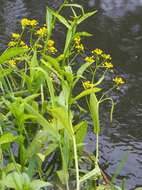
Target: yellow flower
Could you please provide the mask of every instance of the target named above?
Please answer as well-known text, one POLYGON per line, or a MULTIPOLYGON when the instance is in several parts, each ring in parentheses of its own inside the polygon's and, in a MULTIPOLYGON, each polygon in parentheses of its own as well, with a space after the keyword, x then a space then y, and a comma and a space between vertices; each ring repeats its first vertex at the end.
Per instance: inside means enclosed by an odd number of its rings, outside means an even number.
POLYGON ((119 86, 120 85, 124 84, 125 82, 122 77, 116 77, 112 80, 116 83, 115 84, 119 86))
POLYGON ((29 49, 28 45, 25 45, 21 47, 25 48, 23 49, 29 49))
POLYGON ((12 38, 19 39, 20 38, 20 34, 16 33, 12 33, 12 38))
POLYGON ((11 41, 8 43, 8 47, 13 47, 17 45, 17 42, 13 41, 11 41))
POLYGON ((45 27, 41 27, 43 28, 39 28, 36 32, 35 35, 36 33, 36 35, 41 37, 46 35, 47 33, 47 28, 45 27))
POLYGON ((80 36, 78 36, 74 38, 75 45, 76 44, 80 44, 81 40, 80 36))
POLYGON ((51 47, 52 46, 54 46, 55 42, 53 40, 49 40, 47 44, 47 45, 51 47))
POLYGON ((48 47, 48 52, 53 53, 53 54, 57 52, 57 49, 55 47, 51 46, 52 47, 48 47))
POLYGON ((94 53, 98 55, 101 55, 103 52, 101 49, 97 48, 91 52, 94 53))
POLYGON ((83 44, 79 44, 74 47, 78 50, 78 52, 85 50, 84 49, 84 45, 83 44))
POLYGON ((38 24, 37 20, 33 19, 34 20, 30 20, 29 23, 30 26, 34 27, 38 24))
POLYGON ((114 67, 112 63, 110 62, 105 62, 104 61, 103 66, 108 69, 112 69, 114 67))
POLYGON ((38 24, 37 20, 34 19, 32 20, 25 18, 24 17, 21 21, 21 24, 23 28, 27 26, 31 26, 34 27, 38 24))
POLYGON ((21 40, 19 45, 24 48, 27 49, 29 48, 27 44, 23 41, 21 40))
POLYGON ((26 18, 23 18, 21 21, 22 28, 23 27, 29 26, 30 22, 30 20, 26 18))
POLYGON ((110 55, 108 54, 102 54, 102 57, 107 60, 111 60, 112 59, 110 55))
POLYGON ((12 65, 10 66, 15 66, 16 65, 16 61, 12 59, 8 61, 8 64, 12 65))
POLYGON ((85 57, 85 61, 89 63, 91 63, 95 61, 93 57, 94 56, 87 56, 89 57, 85 57))
POLYGON ((48 40, 47 47, 48 52, 53 53, 53 54, 57 52, 57 50, 54 46, 55 43, 54 40, 48 40))
POLYGON ((25 46, 26 45, 24 41, 20 41, 20 45, 23 46, 25 46))
POLYGON ((81 40, 80 36, 78 36, 74 38, 75 46, 75 47, 78 51, 79 52, 84 50, 84 46, 81 42, 81 40))
POLYGON ((83 81, 83 85, 84 89, 88 89, 96 87, 95 86, 95 85, 89 81, 85 81, 84 83, 83 81))

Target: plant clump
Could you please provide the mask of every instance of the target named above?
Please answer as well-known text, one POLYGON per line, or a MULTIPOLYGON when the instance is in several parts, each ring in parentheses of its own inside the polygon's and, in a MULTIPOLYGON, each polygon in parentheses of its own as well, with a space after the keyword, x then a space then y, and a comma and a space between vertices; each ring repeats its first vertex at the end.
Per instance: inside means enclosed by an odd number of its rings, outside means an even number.
POLYGON ((47 7, 46 23, 41 27, 38 20, 25 18, 21 19, 21 33, 12 33, 11 40, 8 44, 8 48, 4 51, 0 57, 0 106, 0 190, 12 189, 17 190, 38 190, 45 187, 58 190, 65 190, 120 189, 110 182, 105 180, 104 173, 101 169, 99 163, 99 137, 101 129, 100 124, 100 105, 105 101, 111 102, 111 109, 110 118, 112 118, 114 104, 113 99, 109 96, 111 91, 124 83, 123 77, 118 76, 114 77, 115 73, 115 69, 111 61, 111 56, 98 48, 88 51, 83 42, 83 38, 93 36, 86 31, 78 32, 78 25, 88 18, 96 13, 96 11, 85 13, 82 6, 75 4, 63 4, 60 8, 58 12, 47 7), (88 121, 80 117, 87 113, 91 117, 94 133, 96 136, 96 154, 85 153, 84 146, 84 141, 87 134, 88 125, 88 121), (63 51, 59 50, 53 37, 54 32, 57 20, 63 24, 67 31, 63 51), (60 14, 63 8, 71 8, 73 14, 72 21, 69 21, 60 14), (106 89, 101 85, 105 82, 107 73, 112 76, 109 82, 110 88, 106 89), (89 164, 89 169, 84 169, 83 164, 89 164), (86 106, 81 104, 81 98, 86 102, 86 106), (76 8, 81 10, 80 15, 77 15, 76 8), (76 113, 79 113, 79 120, 76 113))

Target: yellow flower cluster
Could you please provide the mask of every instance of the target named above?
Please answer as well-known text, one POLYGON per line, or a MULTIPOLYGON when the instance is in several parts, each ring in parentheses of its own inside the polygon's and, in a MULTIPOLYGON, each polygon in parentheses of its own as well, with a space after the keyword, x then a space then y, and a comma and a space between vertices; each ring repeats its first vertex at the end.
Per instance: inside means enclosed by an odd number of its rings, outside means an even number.
POLYGON ((103 51, 101 49, 97 48, 92 51, 93 55, 94 53, 98 55, 102 55, 103 51))
POLYGON ((47 47, 48 52, 53 54, 57 52, 57 49, 54 47, 55 43, 53 40, 48 40, 47 47))
POLYGON ((75 46, 75 47, 78 51, 79 52, 84 50, 84 46, 81 42, 81 40, 80 36, 78 36, 74 38, 75 46))
POLYGON ((17 39, 21 38, 20 37, 20 34, 16 33, 12 33, 12 38, 17 39))
POLYGON ((46 35, 47 33, 47 28, 46 27, 42 27, 38 29, 35 34, 40 37, 42 37, 46 35))
POLYGON ((113 80, 117 86, 124 84, 125 82, 122 77, 115 77, 113 80))
POLYGON ((27 44, 23 41, 21 39, 20 44, 20 46, 26 49, 28 49, 29 48, 27 44))
POLYGON ((108 54, 102 54, 102 58, 103 58, 107 60, 111 60, 112 59, 110 55, 108 54))
POLYGON ((21 24, 24 29, 27 25, 28 26, 34 27, 38 24, 37 20, 33 19, 32 20, 25 18, 24 17, 21 21, 21 24))
POLYGON ((85 81, 84 83, 83 81, 83 85, 84 89, 88 89, 96 87, 95 86, 95 85, 89 81, 85 81))
POLYGON ((12 66, 15 66, 16 65, 16 61, 12 59, 8 61, 8 64, 12 66))
POLYGON ((107 61, 103 63, 103 66, 108 69, 112 69, 114 67, 112 63, 111 62, 107 62, 107 61))
POLYGON ((48 45, 50 47, 54 46, 55 44, 56 43, 52 40, 48 40, 47 46, 48 45))
POLYGON ((8 47, 13 47, 17 45, 17 42, 13 41, 11 41, 8 43, 8 47))
POLYGON ((8 47, 14 47, 18 45, 19 45, 24 48, 27 49, 29 48, 27 44, 23 41, 21 40, 19 43, 15 41, 11 41, 8 43, 8 47))
POLYGON ((89 63, 93 63, 95 61, 93 57, 94 56, 87 56, 86 58, 85 56, 85 61, 89 63))

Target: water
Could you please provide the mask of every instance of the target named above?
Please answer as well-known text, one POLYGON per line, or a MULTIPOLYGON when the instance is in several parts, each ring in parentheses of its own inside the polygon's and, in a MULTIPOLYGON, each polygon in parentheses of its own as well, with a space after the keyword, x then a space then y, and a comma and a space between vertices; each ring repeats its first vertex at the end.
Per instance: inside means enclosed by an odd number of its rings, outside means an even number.
MULTIPOLYGON (((126 179, 126 189, 133 189, 137 186, 142 184, 142 132, 141 128, 142 122, 142 58, 141 54, 142 48, 142 0, 87 0, 80 0, 75 2, 77 2, 83 5, 88 10, 98 9, 98 14, 89 21, 85 22, 81 27, 90 32, 95 34, 94 40, 90 39, 85 43, 90 49, 93 48, 98 47, 103 49, 112 55, 115 66, 122 74, 126 79, 127 84, 122 88, 120 92, 116 92, 113 96, 117 103, 116 110, 115 109, 113 124, 111 128, 109 127, 108 114, 104 115, 102 122, 102 131, 100 149, 101 163, 108 163, 106 170, 111 177, 118 164, 127 152, 128 154, 128 159, 122 171, 116 180, 119 183, 124 176, 126 179)), ((47 4, 57 9, 62 0, 41 0, 43 1, 35 0, 0 0, 0 50, 4 49, 10 36, 13 31, 19 30, 19 22, 22 17, 39 18, 44 22, 44 17, 47 4)), ((95 151, 95 136, 90 132, 87 140, 90 151, 95 151)))

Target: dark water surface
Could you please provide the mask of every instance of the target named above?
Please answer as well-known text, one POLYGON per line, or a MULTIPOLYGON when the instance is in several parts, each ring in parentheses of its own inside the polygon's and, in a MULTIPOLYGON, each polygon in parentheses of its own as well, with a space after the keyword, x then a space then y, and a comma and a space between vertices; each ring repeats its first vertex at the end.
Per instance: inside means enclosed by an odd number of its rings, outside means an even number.
MULTIPOLYGON (((114 116, 113 126, 110 128, 107 119, 108 115, 103 117, 102 126, 101 144, 100 146, 101 150, 100 154, 102 163, 108 163, 106 170, 110 175, 112 175, 120 161, 127 152, 128 154, 128 160, 117 180, 119 182, 124 176, 126 179, 126 189, 133 189, 137 186, 142 184, 142 112, 142 0, 78 0, 77 2, 83 5, 88 10, 96 9, 99 11, 97 15, 81 26, 88 31, 95 34, 94 40, 89 40, 86 45, 91 48, 100 47, 112 55, 115 66, 122 69, 120 71, 127 80, 127 85, 124 86, 120 92, 114 94, 114 99, 118 102, 116 108, 114 116)), ((18 29, 20 19, 23 17, 40 18, 43 23, 44 19, 46 6, 48 4, 54 8, 57 8, 61 2, 61 0, 0 0, 0 50, 4 49, 9 38, 12 32, 18 29)), ((95 151, 95 138, 91 131, 88 140, 88 146, 91 151, 95 151)))

